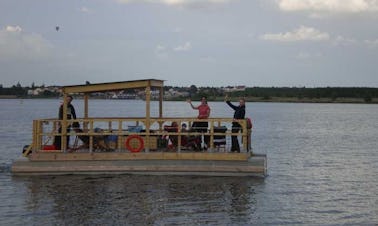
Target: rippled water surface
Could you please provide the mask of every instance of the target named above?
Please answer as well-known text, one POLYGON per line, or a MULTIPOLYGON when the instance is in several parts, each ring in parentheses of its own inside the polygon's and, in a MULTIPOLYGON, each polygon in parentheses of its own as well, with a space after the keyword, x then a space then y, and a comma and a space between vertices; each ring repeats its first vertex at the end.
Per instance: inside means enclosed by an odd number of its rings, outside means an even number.
MULTIPOLYGON (((254 119, 252 140, 253 152, 268 154, 268 175, 265 179, 238 177, 230 178, 224 177, 140 176, 131 175, 53 176, 13 177, 10 172, 11 162, 21 157, 21 148, 31 142, 32 119, 56 117, 60 100, 0 100, 0 144, 0 225, 201 225, 378 225, 378 105, 348 104, 302 104, 280 103, 247 103, 247 115, 254 119)), ((144 114, 145 103, 141 101, 111 100, 95 100, 90 102, 90 116, 139 116, 144 114)), ((164 116, 194 117, 196 113, 185 102, 165 102, 164 107, 164 116)), ((223 103, 210 103, 213 117, 232 117, 232 110, 223 103)), ((79 117, 83 114, 82 100, 73 100, 79 117)), ((157 115, 157 103, 152 103, 152 115, 157 115)))

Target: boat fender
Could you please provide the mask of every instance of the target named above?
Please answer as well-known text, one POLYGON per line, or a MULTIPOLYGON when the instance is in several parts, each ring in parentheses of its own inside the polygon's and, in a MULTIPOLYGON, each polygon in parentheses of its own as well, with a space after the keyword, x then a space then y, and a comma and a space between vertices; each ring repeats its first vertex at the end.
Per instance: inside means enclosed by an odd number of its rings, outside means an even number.
MULTIPOLYGON (((142 137, 138 135, 132 135, 128 136, 125 142, 125 147, 132 152, 140 152, 144 147, 144 142, 142 137), (135 147, 131 145, 131 141, 133 140, 137 140, 139 145, 135 147)), ((134 141, 133 144, 135 144, 134 141)))
POLYGON ((32 146, 30 145, 26 145, 23 147, 23 151, 22 152, 24 157, 26 157, 31 154, 31 150, 32 146))
POLYGON ((247 129, 252 129, 253 127, 252 121, 251 118, 248 117, 246 118, 247 122, 247 129))

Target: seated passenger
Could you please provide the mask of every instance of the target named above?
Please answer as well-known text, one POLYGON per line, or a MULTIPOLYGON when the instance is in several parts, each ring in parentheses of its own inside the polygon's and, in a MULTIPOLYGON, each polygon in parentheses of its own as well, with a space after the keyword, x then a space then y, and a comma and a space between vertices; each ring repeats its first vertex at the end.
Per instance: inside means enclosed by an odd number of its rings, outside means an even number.
MULTIPOLYGON (((108 147, 106 140, 107 136, 103 135, 95 135, 97 136, 93 136, 93 149, 96 150, 100 150, 111 151, 112 149, 108 147)), ((71 148, 71 151, 73 151, 81 149, 85 149, 89 148, 90 138, 90 136, 88 135, 78 135, 77 137, 79 138, 82 143, 81 145, 77 147, 71 148)), ((84 133, 84 131, 80 128, 80 124, 76 122, 73 124, 73 128, 76 133, 84 133)), ((96 133, 101 133, 104 131, 100 128, 95 128, 94 131, 96 133)))
MULTIPOLYGON (((187 135, 182 135, 181 138, 181 145, 184 147, 187 145, 188 137, 187 135)), ((186 123, 183 123, 181 128, 181 132, 185 133, 188 132, 190 131, 188 130, 187 127, 186 123)))
MULTIPOLYGON (((108 144, 109 138, 108 140, 109 135, 97 135, 93 137, 94 148, 95 146, 97 150, 98 149, 104 151, 114 151, 114 150, 110 148, 108 144)), ((104 130, 100 128, 95 128, 94 131, 95 133, 99 133, 102 134, 104 130)))
MULTIPOLYGON (((166 136, 165 136, 168 141, 168 148, 171 149, 172 149, 178 145, 178 136, 176 135, 168 135, 166 136)), ((172 122, 170 126, 166 125, 164 127, 164 131, 168 132, 177 133, 179 128, 177 122, 172 122)))
MULTIPOLYGON (((197 151, 201 150, 201 136, 199 135, 193 136, 195 135, 182 135, 182 146, 188 149, 197 151)), ((191 130, 187 128, 187 126, 184 122, 182 125, 182 132, 191 132, 196 131, 193 129, 191 130)))
MULTIPOLYGON (((80 146, 71 148, 72 152, 73 151, 80 149, 84 149, 89 148, 89 145, 90 139, 88 135, 77 135, 77 138, 83 143, 80 146)), ((72 128, 73 126, 73 130, 77 133, 84 133, 84 131, 80 128, 80 124, 78 122, 74 122, 72 128)))

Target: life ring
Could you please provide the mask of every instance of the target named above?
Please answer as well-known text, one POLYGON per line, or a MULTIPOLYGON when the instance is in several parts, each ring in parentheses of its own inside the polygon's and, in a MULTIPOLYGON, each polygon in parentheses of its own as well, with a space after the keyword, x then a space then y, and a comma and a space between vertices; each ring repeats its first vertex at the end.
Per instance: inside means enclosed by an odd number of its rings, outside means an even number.
POLYGON ((128 136, 125 142, 125 147, 132 152, 140 152, 144 147, 144 143, 143 138, 137 135, 132 135, 128 136), (139 145, 138 147, 134 147, 130 145, 130 144, 133 139, 136 139, 138 141, 139 145))

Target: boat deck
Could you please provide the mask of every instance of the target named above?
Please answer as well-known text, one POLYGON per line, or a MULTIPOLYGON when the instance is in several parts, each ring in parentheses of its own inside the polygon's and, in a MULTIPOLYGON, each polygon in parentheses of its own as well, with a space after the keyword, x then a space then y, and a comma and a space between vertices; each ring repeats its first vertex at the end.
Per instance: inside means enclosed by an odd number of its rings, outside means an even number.
POLYGON ((45 153, 34 156, 32 161, 26 159, 15 161, 11 168, 13 175, 52 175, 75 174, 133 174, 156 175, 189 175, 212 176, 255 176, 262 177, 266 176, 266 172, 267 164, 265 155, 251 155, 248 153, 167 153, 162 152, 158 153, 73 153, 66 154, 64 153, 45 153))

